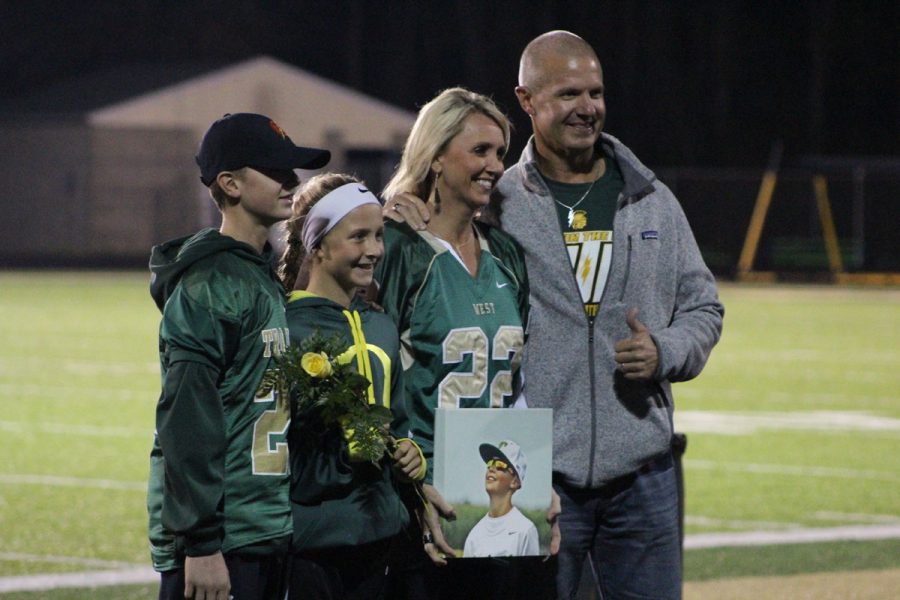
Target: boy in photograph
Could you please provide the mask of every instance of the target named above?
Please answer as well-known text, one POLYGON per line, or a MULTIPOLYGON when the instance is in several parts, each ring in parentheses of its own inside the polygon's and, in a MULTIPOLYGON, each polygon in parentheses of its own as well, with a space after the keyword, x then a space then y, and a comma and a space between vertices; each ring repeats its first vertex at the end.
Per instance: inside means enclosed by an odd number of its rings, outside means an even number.
POLYGON ((479 445, 479 451, 486 464, 485 489, 490 499, 489 512, 470 530, 464 545, 463 557, 539 556, 538 533, 535 525, 512 504, 512 496, 524 483, 527 466, 526 456, 517 443, 510 440, 503 440, 496 446, 486 443, 479 445))

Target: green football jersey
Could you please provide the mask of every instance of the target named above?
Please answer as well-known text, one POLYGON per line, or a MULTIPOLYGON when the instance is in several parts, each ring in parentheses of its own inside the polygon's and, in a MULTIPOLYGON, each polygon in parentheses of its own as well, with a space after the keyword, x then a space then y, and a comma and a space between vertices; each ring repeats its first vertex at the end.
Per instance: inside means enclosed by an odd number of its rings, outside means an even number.
POLYGON ((157 408, 157 432, 152 453, 148 498, 150 518, 151 551, 155 565, 160 571, 177 564, 182 551, 195 556, 220 551, 224 552, 264 553, 285 545, 291 530, 287 442, 286 438, 290 417, 287 400, 270 395, 256 397, 263 375, 288 342, 283 292, 269 265, 270 253, 259 255, 248 246, 209 229, 187 240, 178 240, 153 249, 151 290, 163 313, 160 329, 162 391, 157 408))
POLYGON ((376 269, 375 277, 379 287, 378 301, 397 323, 401 339, 401 360, 404 373, 407 413, 406 434, 420 445, 428 461, 427 482, 431 483, 435 407, 470 408, 503 407, 512 403, 521 388, 519 370, 520 354, 524 341, 524 323, 527 312, 527 281, 521 251, 512 239, 496 229, 479 224, 476 229, 481 250, 478 272, 474 277, 444 243, 429 232, 415 232, 407 226, 388 223, 385 232, 385 256, 376 269))

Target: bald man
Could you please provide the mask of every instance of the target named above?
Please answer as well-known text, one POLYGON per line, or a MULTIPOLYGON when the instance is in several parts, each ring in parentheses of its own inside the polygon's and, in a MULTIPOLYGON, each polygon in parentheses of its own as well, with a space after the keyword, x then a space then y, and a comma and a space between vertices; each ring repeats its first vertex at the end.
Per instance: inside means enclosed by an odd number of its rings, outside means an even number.
MULTIPOLYGON (((575 598, 586 555, 592 560, 604 600, 620 598, 681 598, 681 570, 676 477, 671 453, 673 406, 671 384, 698 376, 720 335, 724 310, 717 296, 714 279, 703 261, 684 213, 671 191, 617 139, 603 132, 606 109, 602 68, 594 50, 582 38, 565 31, 551 31, 532 40, 522 53, 516 97, 531 119, 533 134, 520 158, 502 177, 492 217, 523 246, 529 276, 531 310, 522 367, 528 406, 554 409, 554 487, 561 499, 558 597, 575 598)), ((384 211, 417 226, 429 216, 415 200, 405 196, 384 211)))

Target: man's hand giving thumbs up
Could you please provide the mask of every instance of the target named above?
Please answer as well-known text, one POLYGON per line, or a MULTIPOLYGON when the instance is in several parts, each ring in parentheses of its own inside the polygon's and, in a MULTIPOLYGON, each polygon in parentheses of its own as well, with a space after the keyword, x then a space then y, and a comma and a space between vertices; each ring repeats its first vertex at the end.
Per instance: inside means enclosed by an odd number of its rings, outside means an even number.
POLYGON ((631 337, 617 342, 614 348, 617 367, 627 379, 634 380, 651 379, 658 369, 658 350, 646 326, 637 319, 638 312, 636 308, 630 308, 627 314, 626 321, 632 333, 631 337))

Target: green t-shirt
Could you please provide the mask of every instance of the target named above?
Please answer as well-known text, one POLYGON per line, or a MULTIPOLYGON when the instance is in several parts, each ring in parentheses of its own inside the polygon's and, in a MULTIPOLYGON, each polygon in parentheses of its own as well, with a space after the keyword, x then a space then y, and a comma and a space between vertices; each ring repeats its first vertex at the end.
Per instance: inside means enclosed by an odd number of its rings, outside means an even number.
POLYGON ((594 182, 573 184, 560 182, 543 177, 555 201, 561 229, 577 283, 581 292, 586 314, 591 320, 596 316, 611 264, 613 241, 613 222, 619 195, 624 187, 624 179, 615 160, 609 155, 605 156, 606 167, 604 174, 594 182))

